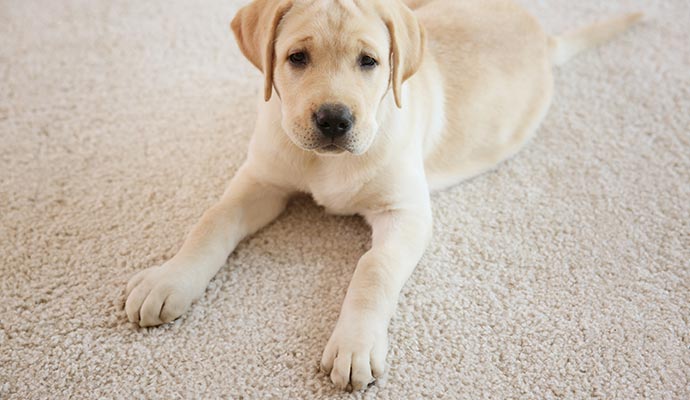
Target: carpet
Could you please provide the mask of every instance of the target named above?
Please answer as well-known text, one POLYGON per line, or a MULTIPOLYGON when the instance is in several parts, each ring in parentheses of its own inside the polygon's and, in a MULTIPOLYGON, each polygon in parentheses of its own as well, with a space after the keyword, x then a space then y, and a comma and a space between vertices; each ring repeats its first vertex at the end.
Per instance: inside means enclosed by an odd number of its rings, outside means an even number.
POLYGON ((196 220, 218 197, 243 160, 256 115, 255 102, 261 87, 260 75, 240 54, 228 26, 241 1, 2 0, 0 8, 0 399, 92 398, 285 398, 296 399, 531 398, 690 399, 690 27, 690 2, 680 0, 616 1, 522 0, 551 33, 577 27, 606 16, 634 10, 646 11, 646 21, 612 42, 580 56, 556 72, 555 102, 534 140, 521 153, 495 170, 433 196, 434 240, 401 295, 398 310, 391 323, 387 375, 364 393, 340 393, 317 367, 357 260, 369 245, 369 230, 361 218, 328 216, 307 197, 297 197, 277 221, 242 243, 191 310, 176 322, 147 330, 128 323, 122 308, 124 285, 133 273, 171 258, 196 220))

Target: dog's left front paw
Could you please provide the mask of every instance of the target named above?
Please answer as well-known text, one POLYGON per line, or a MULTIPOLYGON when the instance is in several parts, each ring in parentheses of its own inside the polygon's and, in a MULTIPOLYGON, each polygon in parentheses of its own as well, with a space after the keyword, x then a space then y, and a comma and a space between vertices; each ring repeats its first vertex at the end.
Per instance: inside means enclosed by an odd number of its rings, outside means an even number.
POLYGON ((387 326, 379 321, 362 319, 346 319, 340 318, 325 348, 321 362, 321 367, 326 373, 330 373, 331 380, 339 389, 345 389, 350 382, 354 391, 367 388, 369 384, 384 373, 387 348, 387 326))

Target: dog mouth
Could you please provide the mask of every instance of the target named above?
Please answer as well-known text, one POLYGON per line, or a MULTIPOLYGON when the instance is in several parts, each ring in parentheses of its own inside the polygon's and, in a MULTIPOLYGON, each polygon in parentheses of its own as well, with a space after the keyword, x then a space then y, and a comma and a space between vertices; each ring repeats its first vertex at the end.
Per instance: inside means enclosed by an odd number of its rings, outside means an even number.
POLYGON ((346 151, 348 151, 347 150, 339 146, 334 143, 329 143, 315 149, 313 150, 319 154, 323 154, 334 155, 342 153, 346 151))

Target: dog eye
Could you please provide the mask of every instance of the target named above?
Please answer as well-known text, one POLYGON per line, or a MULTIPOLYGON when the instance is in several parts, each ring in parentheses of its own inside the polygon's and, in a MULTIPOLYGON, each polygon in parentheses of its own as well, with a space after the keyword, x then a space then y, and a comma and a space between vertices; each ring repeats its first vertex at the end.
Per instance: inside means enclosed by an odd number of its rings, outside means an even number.
POLYGON ((303 66, 307 64, 307 55, 303 52, 297 52, 290 55, 289 58, 290 63, 291 63, 296 66, 303 66))
POLYGON ((365 69, 375 68, 378 64, 378 63, 375 59, 369 56, 365 55, 363 55, 362 57, 361 55, 359 62, 361 67, 365 69))

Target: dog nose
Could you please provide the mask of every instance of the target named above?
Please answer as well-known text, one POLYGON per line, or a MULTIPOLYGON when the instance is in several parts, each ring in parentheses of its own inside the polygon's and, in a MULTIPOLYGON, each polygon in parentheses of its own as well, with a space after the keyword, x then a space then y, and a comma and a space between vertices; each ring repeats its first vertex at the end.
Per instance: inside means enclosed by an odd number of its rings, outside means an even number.
POLYGON ((314 115, 315 122, 320 132, 326 137, 333 138, 341 136, 349 132, 352 127, 354 120, 354 118, 348 107, 342 104, 323 104, 314 115))

